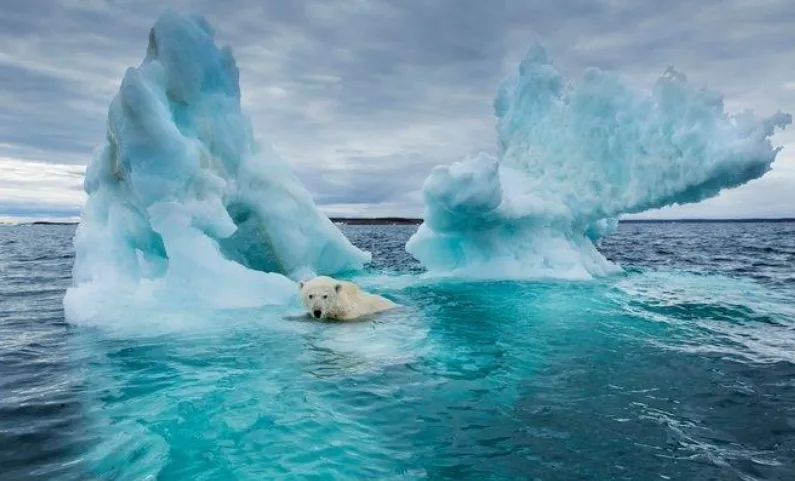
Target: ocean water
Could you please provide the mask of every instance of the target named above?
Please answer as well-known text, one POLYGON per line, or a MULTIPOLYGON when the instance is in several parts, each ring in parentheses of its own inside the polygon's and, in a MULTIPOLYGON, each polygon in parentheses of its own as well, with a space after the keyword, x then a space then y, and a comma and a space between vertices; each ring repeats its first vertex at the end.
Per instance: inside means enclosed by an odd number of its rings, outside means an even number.
POLYGON ((629 224, 603 241, 602 251, 627 269, 623 275, 591 282, 429 282, 402 248, 415 227, 385 226, 343 227, 350 239, 374 254, 374 267, 356 280, 406 307, 362 323, 336 324, 307 321, 298 310, 253 309, 206 313, 184 305, 158 311, 129 312, 111 324, 71 327, 64 320, 61 302, 72 264, 72 226, 0 226, 0 480, 262 480, 266 479, 679 480, 795 480, 795 223, 629 224))

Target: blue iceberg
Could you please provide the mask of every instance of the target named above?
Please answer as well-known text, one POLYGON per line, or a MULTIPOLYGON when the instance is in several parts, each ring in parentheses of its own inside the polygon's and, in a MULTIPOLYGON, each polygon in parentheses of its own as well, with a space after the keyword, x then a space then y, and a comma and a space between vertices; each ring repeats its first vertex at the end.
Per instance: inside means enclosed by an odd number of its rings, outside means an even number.
POLYGON ((295 280, 307 276, 361 269, 371 255, 354 247, 318 208, 285 161, 266 146, 255 143, 251 124, 241 110, 238 71, 231 49, 216 47, 213 31, 203 18, 166 11, 151 29, 145 60, 136 68, 129 68, 109 109, 106 142, 88 165, 84 186, 88 197, 75 238, 74 285, 64 298, 68 317, 86 317, 85 308, 105 299, 117 299, 120 293, 218 306, 254 306, 285 303, 295 295, 295 280))
POLYGON ((767 173, 781 148, 771 146, 770 136, 791 122, 791 116, 780 112, 760 120, 750 112, 727 115, 720 94, 689 85, 684 75, 670 68, 659 78, 650 94, 631 88, 614 75, 589 68, 579 82, 568 81, 555 68, 542 47, 536 45, 522 61, 515 76, 503 82, 494 103, 499 143, 499 157, 479 156, 452 165, 436 167, 422 188, 426 205, 423 224, 405 248, 434 275, 491 278, 589 278, 619 272, 621 268, 605 259, 595 247, 601 237, 615 230, 620 215, 672 205, 694 203, 714 196, 724 189, 740 186, 767 173))

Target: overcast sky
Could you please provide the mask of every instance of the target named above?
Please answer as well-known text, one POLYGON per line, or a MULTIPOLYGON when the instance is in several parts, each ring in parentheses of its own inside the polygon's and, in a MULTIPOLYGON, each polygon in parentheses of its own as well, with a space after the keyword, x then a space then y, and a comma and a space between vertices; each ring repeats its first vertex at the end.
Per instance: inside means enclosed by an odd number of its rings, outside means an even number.
MULTIPOLYGON (((392 0, 297 1, 293 0, 2 0, 0 19, 0 217, 76 216, 83 201, 82 174, 92 152, 103 141, 107 108, 127 67, 139 64, 145 53, 149 29, 165 7, 203 14, 216 29, 219 43, 231 45, 240 67, 244 109, 250 115, 258 138, 273 145, 293 166, 324 211, 332 215, 420 215, 419 189, 432 167, 496 148, 492 102, 498 82, 512 71, 532 41, 540 40, 564 75, 577 78, 587 65, 614 71, 634 85, 648 89, 669 65, 685 72, 692 82, 723 92, 729 111, 751 108, 763 116, 779 110, 795 113, 795 4, 790 0, 392 0)), ((795 133, 791 127, 773 139, 785 147, 768 176, 702 204, 649 214, 668 217, 710 217, 795 216, 795 133)))

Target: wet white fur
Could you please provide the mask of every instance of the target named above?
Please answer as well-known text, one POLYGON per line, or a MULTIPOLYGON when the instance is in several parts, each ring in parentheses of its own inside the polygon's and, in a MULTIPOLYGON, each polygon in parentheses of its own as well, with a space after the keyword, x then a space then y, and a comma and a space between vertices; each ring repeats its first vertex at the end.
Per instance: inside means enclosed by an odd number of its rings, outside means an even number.
POLYGON ((350 320, 394 308, 397 304, 381 296, 363 291, 353 282, 338 280, 325 276, 319 276, 299 283, 300 295, 310 315, 314 316, 314 311, 320 311, 320 319, 339 320, 350 320))

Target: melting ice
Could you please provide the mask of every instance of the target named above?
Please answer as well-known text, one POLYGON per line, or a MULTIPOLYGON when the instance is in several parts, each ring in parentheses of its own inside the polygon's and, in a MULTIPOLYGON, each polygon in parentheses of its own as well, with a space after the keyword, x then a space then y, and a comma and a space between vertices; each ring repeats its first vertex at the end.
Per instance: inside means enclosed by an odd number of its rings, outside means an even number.
MULTIPOLYGON (((74 285, 63 299, 68 320, 77 321, 99 315, 109 307, 141 306, 148 300, 165 300, 168 304, 217 307, 246 307, 286 303, 296 294, 294 280, 314 274, 330 274, 361 269, 371 256, 353 246, 318 208, 286 163, 266 146, 256 144, 250 123, 241 111, 238 71, 230 49, 217 47, 210 27, 202 18, 165 12, 152 28, 144 62, 127 71, 109 110, 106 141, 88 166, 85 182, 88 198, 75 239, 74 285)), ((591 68, 578 83, 565 80, 538 46, 521 62, 517 75, 502 84, 494 104, 500 149, 497 158, 484 155, 435 169, 424 184, 425 222, 405 247, 434 274, 497 278, 528 277, 586 278, 621 270, 597 252, 598 239, 615 228, 618 216, 671 205, 697 202, 764 175, 778 154, 769 137, 792 121, 783 112, 760 120, 750 113, 728 115, 718 94, 689 85, 683 75, 670 69, 658 81, 650 94, 631 88, 612 75, 591 68)))
POLYGON ((353 246, 315 206, 312 199, 282 159, 266 146, 256 145, 249 121, 241 111, 238 70, 230 48, 217 48, 211 28, 201 17, 183 16, 169 11, 163 14, 150 32, 148 50, 140 67, 128 69, 109 109, 106 142, 88 166, 84 187, 88 197, 75 240, 74 287, 67 292, 65 305, 68 318, 81 319, 101 310, 103 301, 117 304, 127 297, 137 303, 146 298, 158 298, 216 306, 253 306, 286 302, 296 292, 293 280, 316 273, 330 274, 361 268, 371 257, 353 246))
POLYGON ((590 68, 577 84, 562 77, 539 45, 522 60, 517 74, 501 85, 494 104, 499 142, 499 157, 480 156, 448 166, 437 167, 427 179, 423 190, 426 206, 423 225, 407 244, 407 250, 434 274, 494 278, 529 277, 588 278, 621 270, 601 255, 594 245, 601 236, 615 229, 620 214, 635 213, 671 205, 698 202, 765 175, 780 149, 771 146, 770 136, 791 122, 791 115, 782 113, 758 120, 750 111, 737 115, 726 114, 720 94, 689 85, 684 75, 669 68, 658 80, 650 94, 630 88, 613 75, 590 68))

